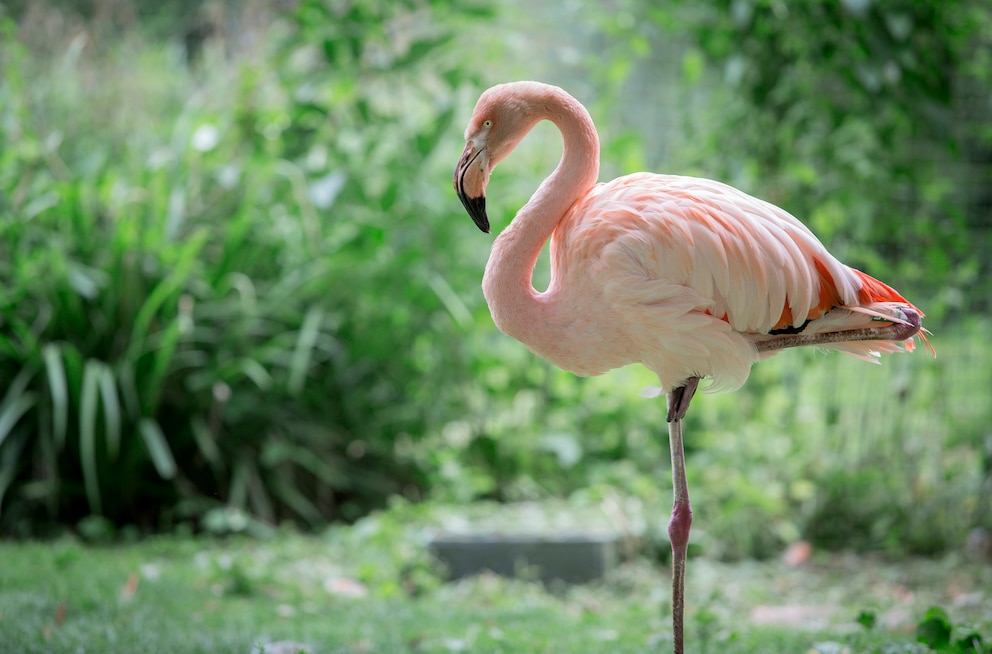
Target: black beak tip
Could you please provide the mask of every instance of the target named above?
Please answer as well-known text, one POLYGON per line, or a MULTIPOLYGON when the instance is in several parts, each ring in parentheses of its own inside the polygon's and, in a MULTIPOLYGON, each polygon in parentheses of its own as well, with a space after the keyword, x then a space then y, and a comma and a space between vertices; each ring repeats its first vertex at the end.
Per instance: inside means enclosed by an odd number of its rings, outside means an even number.
POLYGON ((474 198, 467 197, 466 195, 458 194, 466 210, 471 217, 478 228, 485 233, 490 233, 490 224, 487 216, 485 202, 485 195, 474 198))

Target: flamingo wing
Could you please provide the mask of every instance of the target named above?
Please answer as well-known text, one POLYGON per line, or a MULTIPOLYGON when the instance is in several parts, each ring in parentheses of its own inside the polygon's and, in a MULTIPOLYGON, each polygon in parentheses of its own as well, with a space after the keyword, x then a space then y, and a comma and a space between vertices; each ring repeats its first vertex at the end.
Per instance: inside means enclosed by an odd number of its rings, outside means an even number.
MULTIPOLYGON (((667 389, 689 375, 710 375, 719 387, 736 387, 746 379, 748 370, 757 357, 752 342, 777 334, 852 329, 889 317, 898 322, 897 305, 913 306, 888 286, 837 261, 808 229, 788 212, 727 185, 712 180, 638 172, 595 187, 560 223, 552 243, 556 274, 565 278, 588 275, 590 265, 632 337, 646 353, 644 362, 658 373, 667 389)), ((871 358, 879 352, 899 350, 899 344, 872 341, 834 346, 860 358, 871 358)))
POLYGON ((761 334, 795 331, 836 307, 854 308, 879 303, 911 304, 889 286, 836 260, 803 223, 786 211, 722 183, 699 178, 641 173, 623 177, 598 187, 573 213, 575 228, 558 230, 569 234, 571 242, 565 248, 596 250, 615 267, 625 267, 647 279, 662 280, 689 287, 712 303, 707 312, 728 322, 735 331, 761 334))

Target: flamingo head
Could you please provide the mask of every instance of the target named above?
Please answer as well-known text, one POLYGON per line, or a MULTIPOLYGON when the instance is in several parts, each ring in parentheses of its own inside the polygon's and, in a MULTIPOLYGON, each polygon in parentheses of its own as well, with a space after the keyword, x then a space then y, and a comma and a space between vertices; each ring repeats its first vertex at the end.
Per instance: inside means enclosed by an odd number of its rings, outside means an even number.
POLYGON ((465 133, 466 145, 454 172, 454 187, 463 205, 479 229, 487 234, 491 229, 486 211, 485 192, 492 169, 511 152, 525 135, 540 119, 539 91, 545 86, 535 83, 524 82, 499 85, 491 88, 482 94, 476 106, 465 133))

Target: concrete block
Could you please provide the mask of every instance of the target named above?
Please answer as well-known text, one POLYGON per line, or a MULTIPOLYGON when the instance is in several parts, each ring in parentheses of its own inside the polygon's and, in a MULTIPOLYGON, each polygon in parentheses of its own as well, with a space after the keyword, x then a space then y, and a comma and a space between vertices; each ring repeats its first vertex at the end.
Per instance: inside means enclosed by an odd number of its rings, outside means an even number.
POLYGON ((535 575, 545 583, 560 582, 571 584, 582 584, 601 578, 618 563, 618 537, 600 534, 574 534, 550 536, 545 535, 459 534, 436 536, 429 545, 435 556, 446 564, 451 578, 456 579, 489 571, 500 576, 513 577, 535 575))

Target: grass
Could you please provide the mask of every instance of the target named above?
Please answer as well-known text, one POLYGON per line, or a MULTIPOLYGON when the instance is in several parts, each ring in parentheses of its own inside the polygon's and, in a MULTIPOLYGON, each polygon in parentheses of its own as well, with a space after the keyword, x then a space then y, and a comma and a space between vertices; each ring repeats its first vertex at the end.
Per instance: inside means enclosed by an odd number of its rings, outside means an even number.
MULTIPOLYGON (((640 559, 626 562, 605 581, 591 586, 547 590, 537 583, 486 576, 444 584, 435 576, 423 547, 426 519, 400 524, 391 516, 380 514, 348 528, 335 528, 316 538, 283 531, 271 539, 159 537, 129 544, 91 546, 74 539, 0 545, 0 650, 15 652, 264 652, 353 653, 378 652, 643 652, 668 650, 670 637, 667 570, 640 559)), ((824 554, 797 568, 774 562, 730 564, 699 558, 689 562, 687 631, 691 652, 925 652, 931 650, 915 642, 915 627, 932 604, 946 607, 959 635, 966 629, 992 631, 992 568, 951 559, 892 561, 824 554), (876 626, 868 630, 857 623, 860 612, 875 617, 876 626)))

